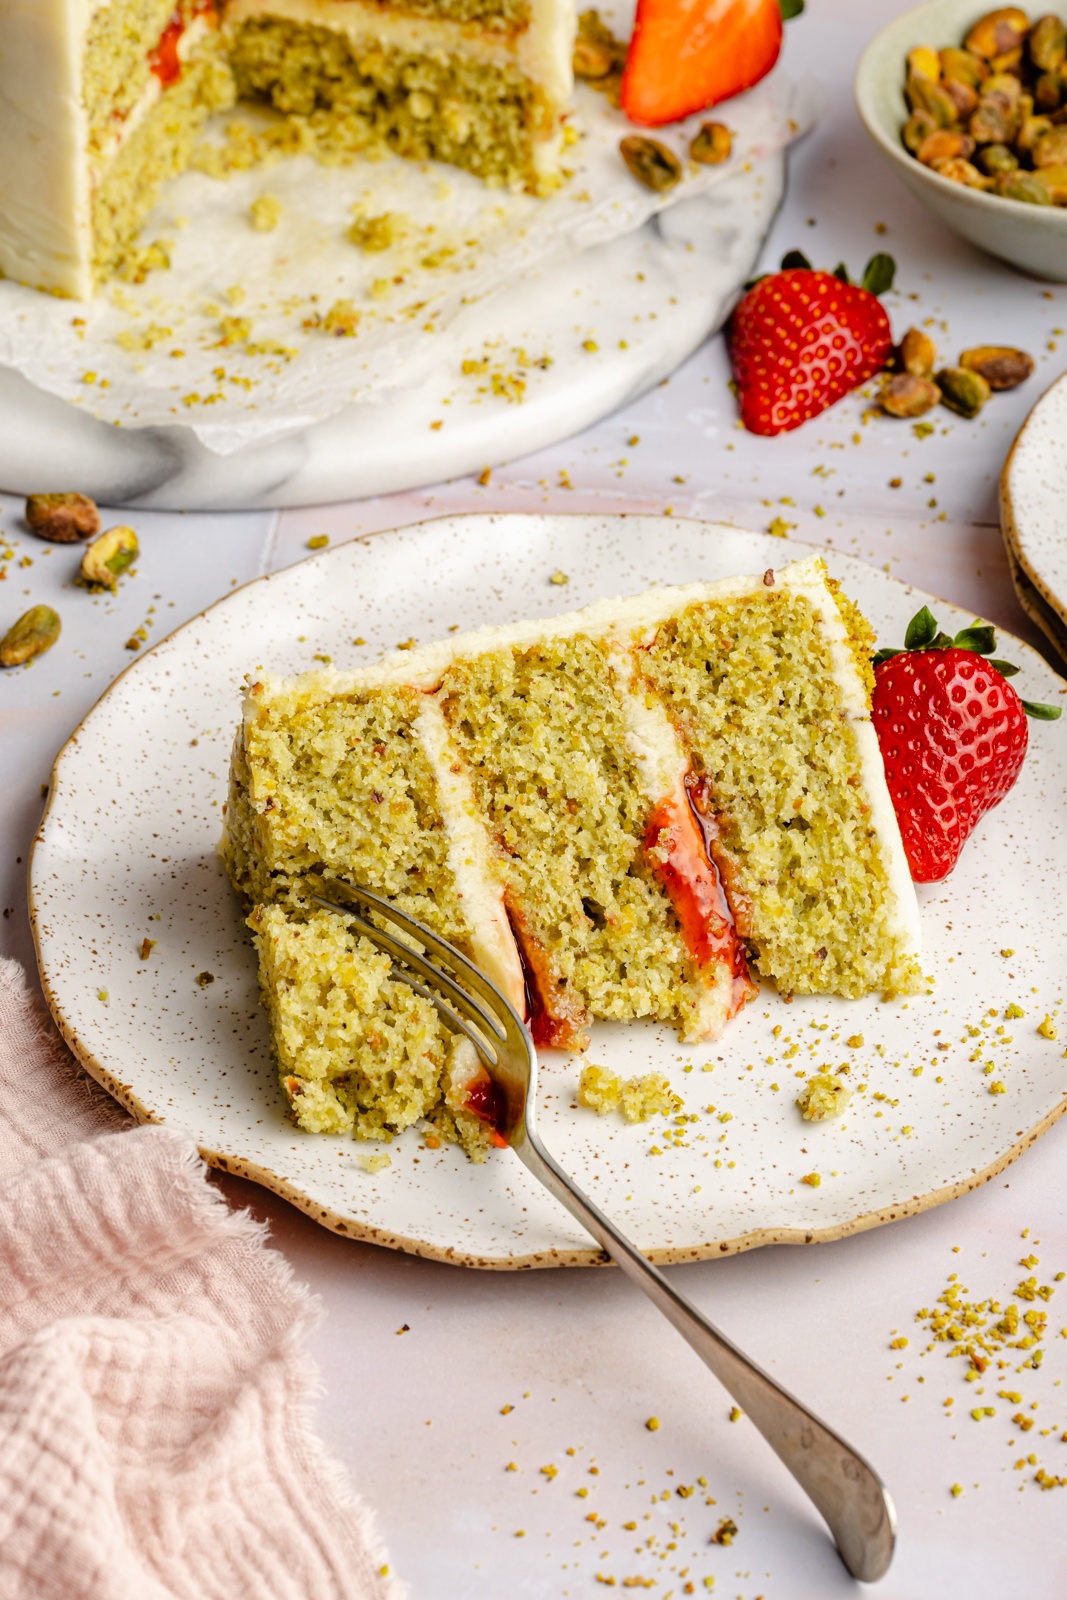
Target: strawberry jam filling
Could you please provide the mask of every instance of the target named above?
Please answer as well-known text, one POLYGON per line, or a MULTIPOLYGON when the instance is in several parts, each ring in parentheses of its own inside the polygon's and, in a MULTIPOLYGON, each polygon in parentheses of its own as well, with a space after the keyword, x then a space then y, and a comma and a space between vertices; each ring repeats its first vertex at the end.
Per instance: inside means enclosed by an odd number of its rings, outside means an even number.
POLYGON ((588 1042, 584 1029, 587 1018, 584 1006, 571 995, 553 970, 549 953, 536 935, 523 911, 507 896, 505 906, 515 940, 523 973, 526 1002, 526 1020, 535 1046, 580 1049, 588 1042))
POLYGON ((491 1142, 498 1148, 505 1148, 508 1143, 500 1131, 506 1112, 504 1097, 500 1089, 487 1074, 482 1074, 470 1084, 464 1095, 464 1107, 468 1112, 489 1125, 491 1142))
POLYGON ((205 16, 213 23, 215 19, 214 0, 197 0, 188 15, 184 15, 181 9, 176 9, 160 37, 158 44, 149 54, 150 70, 164 88, 170 87, 181 79, 183 64, 179 51, 180 42, 191 21, 196 17, 205 16))
POLYGON ((653 812, 646 829, 645 846, 676 911, 688 953, 698 966, 726 965, 735 981, 732 1015, 755 991, 748 974, 746 948, 740 938, 721 874, 714 855, 718 829, 706 781, 691 774, 685 779, 684 798, 678 792, 667 797, 653 812))

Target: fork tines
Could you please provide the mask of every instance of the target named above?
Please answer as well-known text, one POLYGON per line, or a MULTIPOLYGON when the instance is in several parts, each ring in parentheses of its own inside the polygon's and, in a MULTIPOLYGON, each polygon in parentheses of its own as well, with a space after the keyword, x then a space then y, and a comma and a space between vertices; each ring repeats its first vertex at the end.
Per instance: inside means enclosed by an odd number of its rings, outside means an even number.
POLYGON ((332 899, 319 895, 311 896, 314 904, 345 917, 359 932, 394 960, 390 976, 406 983, 434 1005, 448 1025, 466 1036, 489 1065, 497 1065, 498 1053, 492 1041, 506 1042, 509 1003, 496 987, 457 948, 387 900, 357 885, 331 881, 332 899), (372 910, 394 924, 406 936, 403 940, 361 914, 363 909, 372 910), (449 967, 476 992, 472 995, 444 967, 449 967), (436 964, 418 945, 422 945, 438 959, 436 964), (355 906, 336 902, 353 901, 355 906))

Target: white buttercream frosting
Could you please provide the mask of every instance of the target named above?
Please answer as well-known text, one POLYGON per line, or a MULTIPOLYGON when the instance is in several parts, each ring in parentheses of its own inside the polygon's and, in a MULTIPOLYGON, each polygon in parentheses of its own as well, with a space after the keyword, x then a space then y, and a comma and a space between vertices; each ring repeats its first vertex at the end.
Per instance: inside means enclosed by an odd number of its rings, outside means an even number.
POLYGON ((0 272, 18 281, 83 298, 91 295, 91 187, 87 156, 88 125, 82 95, 81 64, 90 11, 88 0, 0 0, 0 184, 0 272))
POLYGON ((506 914, 503 881, 495 868, 489 836, 477 811, 467 772, 450 743, 447 725, 437 702, 428 695, 416 721, 417 735, 437 777, 438 799, 448 838, 448 859, 459 898, 472 933, 472 953, 476 963, 506 996, 521 1017, 525 1010, 524 976, 517 946, 506 914))

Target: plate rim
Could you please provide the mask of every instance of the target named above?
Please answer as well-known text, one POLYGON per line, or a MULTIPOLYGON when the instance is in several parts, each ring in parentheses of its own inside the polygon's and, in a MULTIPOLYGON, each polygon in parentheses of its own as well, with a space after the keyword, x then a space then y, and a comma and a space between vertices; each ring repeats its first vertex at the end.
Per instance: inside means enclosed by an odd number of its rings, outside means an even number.
POLYGON ((1013 583, 1020 605, 1062 655, 1067 641, 1067 600, 1060 600, 1035 565, 1032 556, 1027 551, 1012 493, 1012 476, 1017 467, 1016 457, 1029 442, 1026 437, 1039 412, 1061 387, 1067 395, 1067 371, 1055 378, 1032 406, 1013 441, 1000 476, 998 493, 1001 530, 1007 550, 1013 583), (1020 585, 1018 578, 1020 572, 1033 592, 1027 593, 1025 585, 1020 585), (1064 631, 1057 633, 1057 620, 1064 631), (1045 608, 1053 613, 1053 618, 1048 617, 1045 608))
MULTIPOLYGON (((497 521, 503 516, 535 521, 624 522, 639 518, 673 528, 689 523, 702 528, 724 527, 747 534, 756 530, 701 519, 618 512, 532 512, 500 510, 446 513, 401 527, 361 535, 303 558, 274 573, 262 573, 226 593, 184 621, 128 664, 111 682, 65 740, 52 763, 45 807, 31 844, 27 868, 27 899, 39 979, 53 1022, 79 1065, 141 1124, 164 1122, 81 1040, 75 1023, 67 1018, 47 971, 38 916, 34 866, 56 798, 61 764, 83 730, 121 683, 173 639, 246 591, 311 562, 326 562, 343 550, 398 532, 417 533, 441 523, 497 521)), ((253 1161, 198 1144, 199 1153, 209 1166, 253 1182, 287 1200, 325 1228, 342 1236, 446 1264, 495 1271, 515 1271, 562 1266, 610 1266, 610 1258, 600 1248, 535 1250, 522 1255, 488 1256, 467 1250, 435 1246, 341 1214, 304 1191, 297 1183, 253 1161)), ((1067 1094, 988 1166, 960 1180, 824 1228, 759 1228, 712 1244, 678 1248, 649 1248, 643 1253, 657 1265, 673 1265, 737 1254, 772 1244, 801 1245, 828 1243, 927 1211, 985 1185, 1012 1164, 1067 1113, 1067 1094)), ((915 587, 859 558, 835 550, 831 553, 870 568, 878 577, 923 600, 960 609, 956 603, 915 587)), ((1013 651, 1022 651, 1067 684, 1058 671, 1032 646, 1001 628, 1013 651)), ((790 538, 781 544, 791 559, 813 554, 825 557, 825 547, 790 538)))

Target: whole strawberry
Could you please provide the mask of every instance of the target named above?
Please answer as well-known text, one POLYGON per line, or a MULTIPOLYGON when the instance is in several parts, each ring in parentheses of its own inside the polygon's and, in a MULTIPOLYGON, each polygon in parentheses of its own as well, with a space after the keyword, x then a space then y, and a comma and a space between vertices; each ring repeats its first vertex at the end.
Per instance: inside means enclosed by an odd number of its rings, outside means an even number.
POLYGON ((833 274, 812 269, 800 252, 791 252, 783 259, 783 270, 757 280, 735 309, 728 330, 729 350, 744 427, 763 436, 789 431, 828 408, 885 367, 892 347, 889 318, 876 295, 891 286, 895 268, 890 257, 875 255, 865 271, 862 285, 851 285, 842 266, 833 274))
POLYGON ((952 638, 939 632, 931 612, 924 606, 908 626, 904 650, 881 650, 876 657, 872 716, 912 878, 919 882, 940 881, 953 869, 966 839, 983 815, 1002 800, 1018 778, 1028 744, 1027 715, 1051 721, 1060 716, 1060 709, 1022 701, 1007 680, 1019 670, 1005 661, 985 659, 997 648, 994 629, 977 621, 952 638))

